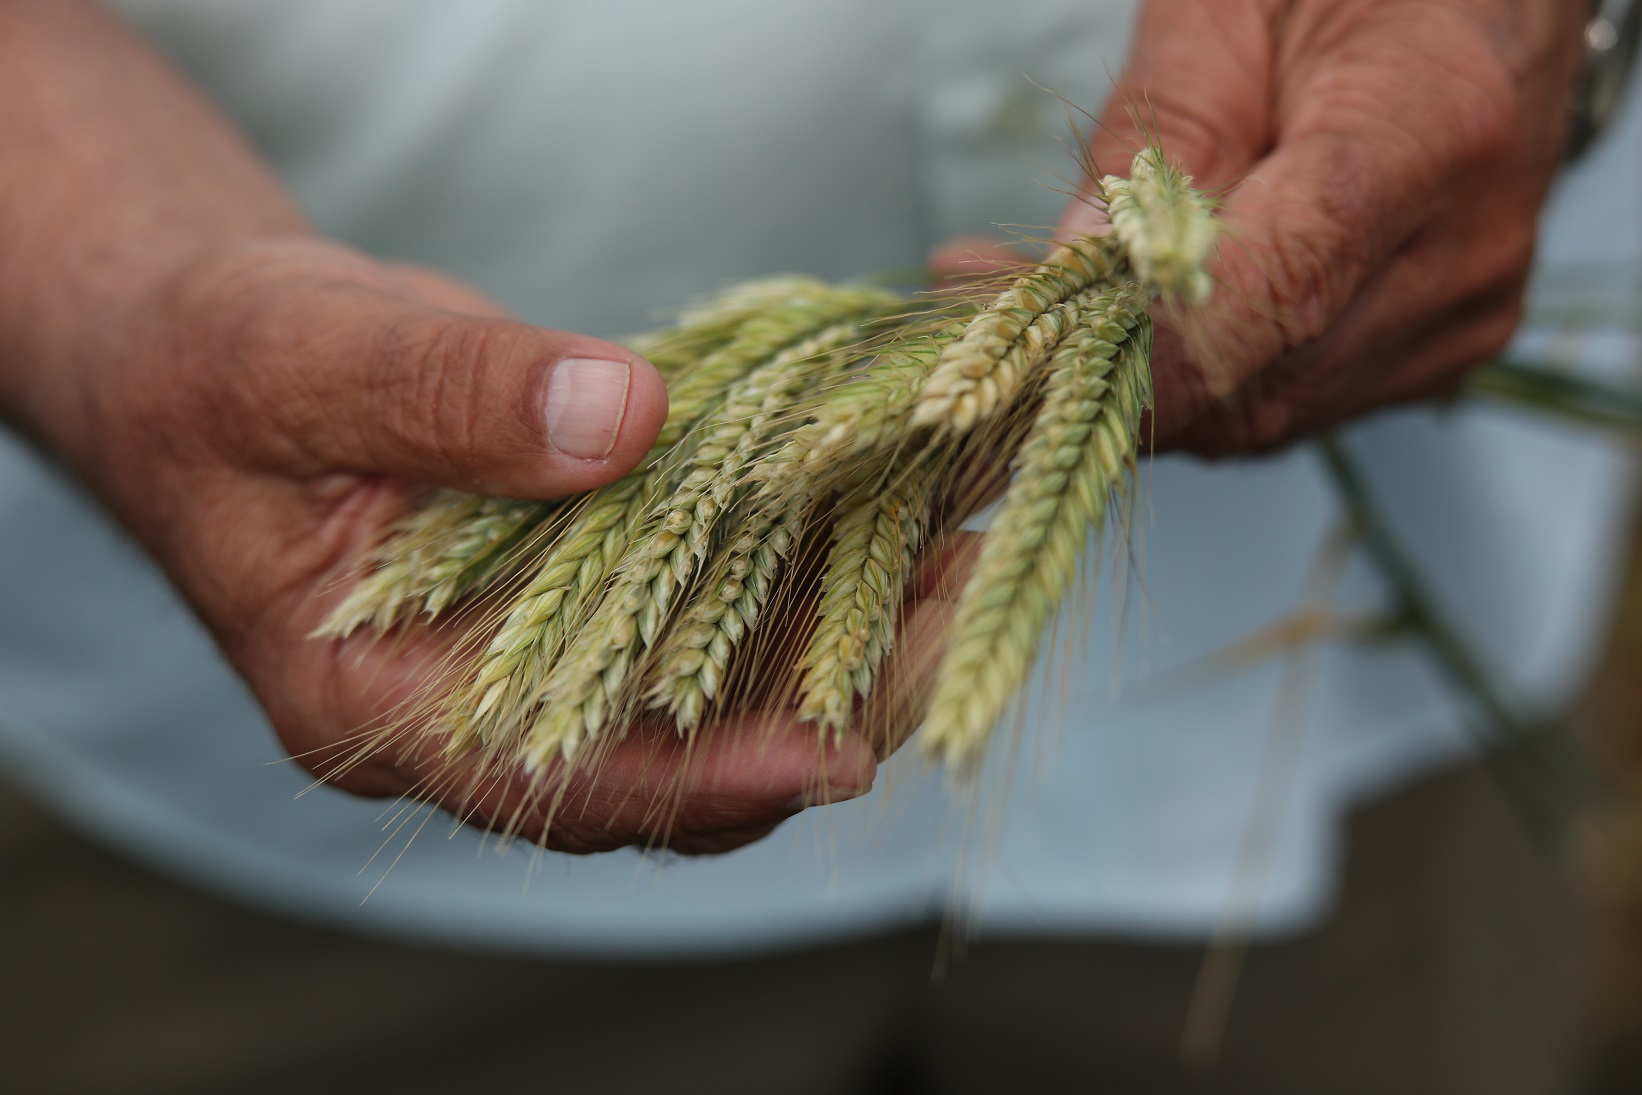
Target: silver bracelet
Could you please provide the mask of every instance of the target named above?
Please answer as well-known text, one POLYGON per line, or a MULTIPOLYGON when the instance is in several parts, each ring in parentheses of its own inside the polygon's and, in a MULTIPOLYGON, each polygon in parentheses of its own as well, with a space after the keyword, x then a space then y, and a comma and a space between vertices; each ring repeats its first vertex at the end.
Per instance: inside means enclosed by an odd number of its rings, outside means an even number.
POLYGON ((1585 30, 1585 66, 1573 103, 1573 118, 1566 160, 1572 161, 1585 153, 1617 112, 1637 59, 1639 42, 1642 38, 1642 0, 1594 0, 1592 17, 1585 30))

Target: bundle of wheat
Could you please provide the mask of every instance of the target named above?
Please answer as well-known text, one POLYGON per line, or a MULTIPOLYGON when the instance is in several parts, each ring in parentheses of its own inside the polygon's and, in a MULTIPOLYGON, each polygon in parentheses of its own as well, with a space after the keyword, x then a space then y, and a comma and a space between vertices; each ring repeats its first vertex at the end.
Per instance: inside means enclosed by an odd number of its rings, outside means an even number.
POLYGON ((437 492, 396 525, 322 634, 335 636, 443 617, 462 619, 473 638, 455 682, 428 699, 414 732, 439 735, 449 756, 476 754, 493 770, 584 763, 641 717, 666 717, 686 736, 706 720, 776 696, 827 735, 854 728, 895 642, 905 590, 919 551, 936 546, 1002 485, 1002 504, 960 598, 923 718, 925 748, 956 767, 972 763, 1030 670, 1044 629, 1073 584, 1080 556, 1128 479, 1150 390, 1148 306, 1162 293, 1200 302, 1217 229, 1209 202, 1152 146, 1137 155, 1129 178, 1104 177, 1092 197, 1110 212, 1111 234, 1064 243, 1004 285, 964 286, 909 300, 881 289, 786 277, 737 287, 636 345, 667 377, 671 404, 661 435, 643 463, 624 479, 563 503, 533 503, 437 492))

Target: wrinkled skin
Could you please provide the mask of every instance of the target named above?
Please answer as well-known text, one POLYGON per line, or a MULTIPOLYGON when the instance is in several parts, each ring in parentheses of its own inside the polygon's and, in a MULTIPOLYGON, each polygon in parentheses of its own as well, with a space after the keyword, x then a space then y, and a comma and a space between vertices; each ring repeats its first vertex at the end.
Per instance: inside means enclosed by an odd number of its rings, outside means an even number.
MULTIPOLYGON (((291 754, 344 789, 366 795, 398 795, 437 775, 437 794, 451 811, 540 836, 548 804, 530 802, 524 781, 487 779, 477 790, 427 745, 406 756, 387 750, 337 774, 338 744, 412 699, 436 672, 455 635, 430 630, 391 639, 307 640, 345 590, 336 580, 401 508, 409 482, 475 483, 497 493, 555 497, 608 482, 644 455, 666 413, 665 387, 648 364, 607 343, 515 323, 471 291, 427 271, 387 267, 323 242, 287 241, 252 244, 161 285, 123 334, 121 368, 86 391, 90 431, 117 452, 165 453, 164 459, 115 464, 90 474, 187 595, 254 691, 291 754), (553 451, 539 424, 545 374, 562 356, 632 357, 633 379, 619 438, 603 460, 577 460, 553 451), (233 362, 233 384, 223 385, 223 362, 233 362)), ((871 786, 872 750, 853 740, 823 755, 809 732, 772 723, 764 733, 713 732, 687 757, 670 728, 642 729, 616 748, 596 779, 575 778, 553 820, 549 843, 562 850, 594 851, 663 839, 682 851, 723 851, 764 833, 806 801, 847 799, 871 786)))
MULTIPOLYGON (((1138 136, 1135 115, 1207 190, 1231 190, 1223 209, 1228 235, 1216 273, 1222 284, 1206 314, 1190 323, 1192 354, 1166 333, 1156 364, 1156 435, 1162 444, 1220 456, 1275 447, 1389 403, 1423 398, 1450 390, 1464 372, 1502 347, 1516 326, 1540 208, 1566 145, 1570 95, 1581 64, 1586 4, 1557 0, 1151 0, 1143 10, 1132 54, 1091 151, 1103 171, 1122 171, 1138 136)), ((1095 211, 1074 202, 1062 222, 1071 231, 1094 223, 1095 211)))
MULTIPOLYGON (((451 636, 428 630, 390 648, 367 638, 318 643, 305 638, 341 595, 333 576, 360 558, 416 481, 523 497, 551 498, 614 480, 644 453, 665 415, 665 392, 650 366, 611 344, 513 322, 480 295, 435 273, 382 264, 317 239, 279 187, 215 114, 104 12, 74 1, 0 3, 0 238, 0 412, 74 470, 163 566, 255 692, 290 753, 324 774, 357 729, 378 723, 432 673, 451 636), (567 356, 625 360, 632 369, 622 422, 607 456, 579 460, 556 449, 542 427, 551 372, 567 356)), ((1169 151, 1211 189, 1244 180, 1225 205, 1233 240, 1216 272, 1225 285, 1198 326, 1214 335, 1214 355, 1190 357, 1165 334, 1157 367, 1157 440, 1215 455, 1266 448, 1383 404, 1442 390, 1503 342, 1514 325, 1537 212, 1561 149, 1582 6, 1561 0, 1155 0, 1145 8, 1135 52, 1093 153, 1105 171, 1126 163, 1137 130, 1125 107, 1137 101, 1169 151)), ((770 712, 760 734, 712 727, 688 758, 669 731, 636 727, 593 782, 575 780, 545 843, 568 852, 664 841, 684 852, 724 851, 756 839, 806 804, 864 793, 875 775, 875 747, 855 737, 823 750, 784 713, 770 712)), ((527 836, 543 836, 540 809, 513 818, 526 793, 518 779, 493 779, 475 791, 460 780, 440 782, 444 805, 480 823, 513 820, 527 836)), ((441 763, 428 751, 381 755, 333 779, 350 792, 386 796, 422 788, 441 763)), ((951 582, 925 578, 903 650, 934 650, 951 582)), ((1064 228, 1088 228, 1090 211, 1074 204, 1064 228)))

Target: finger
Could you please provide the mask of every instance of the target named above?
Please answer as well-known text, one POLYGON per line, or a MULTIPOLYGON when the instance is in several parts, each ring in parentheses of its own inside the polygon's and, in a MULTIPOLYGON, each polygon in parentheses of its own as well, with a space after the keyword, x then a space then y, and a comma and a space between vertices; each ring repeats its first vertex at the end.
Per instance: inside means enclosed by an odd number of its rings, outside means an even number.
MULTIPOLYGON (((1270 148, 1273 138, 1270 114, 1272 50, 1267 16, 1256 5, 1227 5, 1214 0, 1151 0, 1142 10, 1126 67, 1093 133, 1089 147, 1091 175, 1127 175, 1133 155, 1156 139, 1171 159, 1182 164, 1200 188, 1218 189, 1235 181, 1270 148)), ((1104 231, 1104 209, 1076 199, 1068 207, 1061 223, 1062 234, 1087 235, 1104 231)))
POLYGON ((445 761, 437 757, 440 804, 462 819, 515 833, 560 851, 588 853, 635 845, 702 853, 724 851, 756 838, 804 808, 856 798, 871 788, 877 762, 870 747, 858 736, 848 735, 836 742, 819 740, 813 727, 782 719, 737 719, 703 728, 686 741, 671 727, 649 726, 614 744, 597 763, 587 767, 556 766, 539 774, 498 777, 467 784, 452 777, 445 761))
POLYGON ((661 723, 640 724, 585 765, 555 764, 533 775, 472 756, 450 760, 440 736, 427 733, 426 699, 460 672, 456 632, 448 629, 418 629, 405 635, 310 642, 290 651, 271 679, 312 681, 304 698, 286 689, 265 698, 286 747, 322 779, 358 795, 403 795, 435 802, 465 822, 543 842, 552 849, 590 853, 636 844, 705 852, 725 850, 805 808, 859 797, 871 789, 877 767, 872 749, 855 734, 829 741, 785 716, 741 717, 704 727, 688 740, 661 723))
POLYGON ((401 286, 408 295, 432 307, 467 315, 497 318, 515 318, 507 308, 484 294, 435 270, 409 263, 394 263, 388 265, 388 271, 393 280, 401 286))
POLYGON ((1451 398, 1462 385, 1467 372, 1495 356, 1506 345, 1521 322, 1521 285, 1507 284, 1490 291, 1484 291, 1459 302, 1424 323, 1407 326, 1404 339, 1384 356, 1385 366, 1359 384, 1341 392, 1339 398, 1316 407, 1295 423, 1294 435, 1315 434, 1361 415, 1368 408, 1451 398))
POLYGON ((1269 449, 1327 428, 1385 403, 1406 402, 1451 389, 1464 371, 1490 357, 1506 344, 1517 325, 1533 236, 1533 218, 1486 209, 1470 230, 1444 231, 1419 238, 1369 280, 1324 336, 1254 376, 1234 394, 1174 437, 1174 446, 1210 457, 1250 449, 1269 449))
POLYGON ((238 386, 237 450, 262 437, 261 454, 274 471, 301 477, 340 471, 383 474, 461 489, 521 498, 555 498, 613 481, 643 458, 666 416, 666 389, 654 367, 633 352, 602 340, 495 318, 465 316, 412 303, 374 286, 320 281, 286 292, 239 344, 247 363, 238 386))

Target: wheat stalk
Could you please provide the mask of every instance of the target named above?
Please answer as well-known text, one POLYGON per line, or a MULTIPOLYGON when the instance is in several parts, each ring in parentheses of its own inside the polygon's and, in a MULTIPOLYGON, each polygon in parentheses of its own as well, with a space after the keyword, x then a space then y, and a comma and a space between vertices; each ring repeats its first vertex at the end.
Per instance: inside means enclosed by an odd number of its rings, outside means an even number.
POLYGON ((974 293, 948 292, 920 310, 876 287, 837 287, 795 276, 737 287, 688 312, 672 330, 632 341, 667 377, 670 411, 654 447, 631 475, 560 507, 439 492, 399 521, 373 558, 374 568, 326 623, 330 634, 391 627, 418 612, 434 617, 493 593, 493 615, 470 614, 473 658, 459 683, 433 700, 431 726, 453 758, 479 747, 486 766, 537 771, 555 759, 597 761, 581 749, 646 708, 664 710, 685 734, 723 705, 736 656, 778 604, 815 604, 815 625, 787 680, 774 682, 823 733, 844 733, 894 645, 905 584, 938 512, 944 522, 992 490, 993 471, 1007 458, 1014 475, 959 607, 933 692, 923 745, 955 766, 971 763, 1030 668, 1045 626, 1075 577, 1079 554, 1124 480, 1149 386, 1147 304, 1159 292, 1199 303, 1210 285, 1204 267, 1215 240, 1212 206, 1154 146, 1137 157, 1130 178, 1101 181, 1113 233, 1062 245, 977 308, 974 293), (811 521, 831 516, 832 535, 817 590, 801 583, 780 590, 811 521))
POLYGON ((1049 618, 1071 585, 1082 550, 1102 522, 1109 495, 1119 488, 1135 448, 1139 415, 1149 396, 1150 326, 1143 319, 1132 335, 1115 348, 1100 326, 1076 330, 1054 355, 1042 405, 1013 463, 1014 477, 986 538, 974 571, 961 595, 948 648, 939 670, 924 729, 923 748, 954 766, 969 764, 979 755, 996 721, 1025 678, 1049 618))

